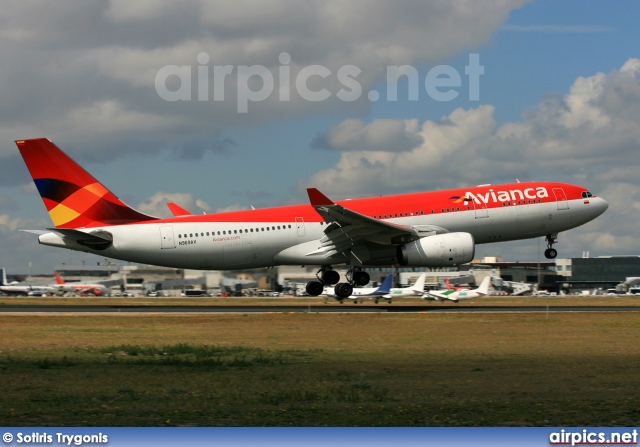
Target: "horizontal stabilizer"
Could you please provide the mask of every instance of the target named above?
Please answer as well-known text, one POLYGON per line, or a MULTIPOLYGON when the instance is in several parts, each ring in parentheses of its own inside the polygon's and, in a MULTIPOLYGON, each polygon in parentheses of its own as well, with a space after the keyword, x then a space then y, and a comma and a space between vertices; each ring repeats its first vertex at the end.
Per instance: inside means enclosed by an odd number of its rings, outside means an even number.
POLYGON ((86 233, 82 231, 73 229, 49 228, 50 231, 65 239, 71 240, 83 246, 94 249, 99 250, 105 249, 112 245, 113 239, 112 235, 108 231, 102 230, 96 230, 89 233, 86 233))

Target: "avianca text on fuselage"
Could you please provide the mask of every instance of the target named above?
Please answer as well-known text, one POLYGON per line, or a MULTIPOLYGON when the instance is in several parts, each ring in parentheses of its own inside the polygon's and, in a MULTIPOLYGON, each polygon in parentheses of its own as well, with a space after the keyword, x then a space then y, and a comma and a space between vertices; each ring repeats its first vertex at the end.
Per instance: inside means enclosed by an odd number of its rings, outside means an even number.
POLYGON ((604 212, 609 204, 581 186, 554 182, 519 183, 348 200, 333 201, 314 188, 307 188, 309 202, 305 204, 195 216, 178 206, 171 206, 173 218, 161 218, 144 214, 128 206, 50 141, 42 138, 15 141, 54 225, 49 231, 34 230, 41 244, 86 252, 127 261, 177 268, 229 270, 287 265, 319 265, 318 280, 307 283, 307 293, 318 296, 326 285, 334 285, 335 295, 343 298, 352 295, 354 285, 366 285, 370 278, 363 266, 400 264, 404 266, 429 267, 455 266, 473 261, 476 244, 523 239, 545 236, 547 241, 546 257, 556 258, 557 234, 587 223, 604 212), (339 264, 348 264, 347 282, 340 282, 340 276, 332 267, 339 264), (452 202, 466 205, 452 207, 452 202))
POLYGON ((530 200, 545 199, 550 197, 546 187, 541 186, 536 187, 530 187, 522 189, 500 190, 494 191, 494 189, 490 189, 484 193, 467 191, 461 199, 463 199, 466 205, 468 201, 473 200, 477 205, 482 203, 486 204, 502 202, 514 202, 526 200, 530 200))

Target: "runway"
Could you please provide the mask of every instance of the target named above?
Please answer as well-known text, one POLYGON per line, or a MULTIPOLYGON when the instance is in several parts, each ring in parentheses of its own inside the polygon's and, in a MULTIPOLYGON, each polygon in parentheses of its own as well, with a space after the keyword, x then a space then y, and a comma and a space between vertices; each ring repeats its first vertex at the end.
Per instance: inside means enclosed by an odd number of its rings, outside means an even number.
POLYGON ((228 305, 218 306, 196 305, 191 306, 147 305, 4 305, 0 307, 0 315, 23 313, 32 314, 38 313, 51 314, 106 314, 116 313, 139 314, 215 314, 250 313, 254 314, 293 313, 432 313, 532 313, 591 312, 640 312, 640 306, 569 306, 565 305, 543 306, 538 305, 524 306, 461 306, 457 305, 432 307, 424 306, 396 305, 319 305, 228 305))

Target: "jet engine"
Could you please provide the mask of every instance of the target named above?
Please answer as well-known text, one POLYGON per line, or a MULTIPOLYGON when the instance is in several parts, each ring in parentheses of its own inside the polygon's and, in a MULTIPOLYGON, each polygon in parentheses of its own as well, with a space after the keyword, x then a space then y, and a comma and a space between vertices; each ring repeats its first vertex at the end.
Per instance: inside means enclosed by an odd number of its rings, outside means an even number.
POLYGON ((472 261, 475 253, 475 243, 473 237, 470 233, 460 232, 454 232, 424 237, 406 244, 397 247, 397 258, 400 265, 422 267, 454 266, 472 261))

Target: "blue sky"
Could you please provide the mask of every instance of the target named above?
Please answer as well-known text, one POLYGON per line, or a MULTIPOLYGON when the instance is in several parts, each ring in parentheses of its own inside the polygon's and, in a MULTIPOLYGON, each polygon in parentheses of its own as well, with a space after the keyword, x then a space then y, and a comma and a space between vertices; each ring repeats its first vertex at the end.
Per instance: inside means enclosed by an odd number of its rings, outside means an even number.
MULTIPOLYGON (((636 223, 640 217, 640 178, 637 174, 640 140, 640 32, 637 26, 640 8, 636 1, 512 1, 298 2, 130 2, 119 0, 86 3, 65 0, 53 4, 37 1, 13 2, 0 13, 0 54, 5 62, 0 70, 0 248, 0 263, 12 272, 24 272, 29 261, 35 272, 48 273, 61 262, 95 262, 97 258, 39 246, 33 236, 16 231, 21 228, 43 228, 51 224, 12 140, 44 136, 53 140, 127 203, 148 213, 167 213, 164 203, 170 199, 195 212, 270 206, 306 201, 305 188, 314 185, 331 197, 343 198, 519 180, 555 180, 581 184, 610 201, 610 209, 596 221, 560 236, 559 256, 640 254, 636 223), (329 100, 313 102, 297 96, 292 82, 290 101, 280 101, 277 88, 266 100, 248 104, 248 113, 239 113, 235 97, 238 67, 260 65, 277 77, 282 66, 289 66, 292 80, 305 66, 326 66, 332 76, 309 79, 310 89, 326 88, 333 94, 329 100), (235 70, 225 85, 225 101, 195 101, 197 58, 203 51, 211 57, 207 67, 230 65, 235 70), (154 84, 160 70, 169 65, 192 67, 192 101, 164 101, 154 84), (442 102, 428 96, 423 83, 429 72, 442 64, 460 73, 461 82, 456 99, 442 102), (414 66, 420 79, 419 100, 408 100, 407 82, 400 82, 397 101, 386 101, 386 67, 414 66), (336 72, 347 64, 362 70, 356 80, 364 92, 357 101, 337 100, 336 72), (472 55, 477 55, 485 73, 479 78, 479 101, 469 100, 469 80, 464 71, 472 55), (281 64, 278 58, 283 51, 291 56, 290 64, 281 64), (373 103, 366 96, 373 89, 382 97, 373 103)), ((500 255, 509 260, 537 260, 536 240, 480 246, 476 255, 500 255)), ((164 85, 176 89, 175 76, 164 85)))

